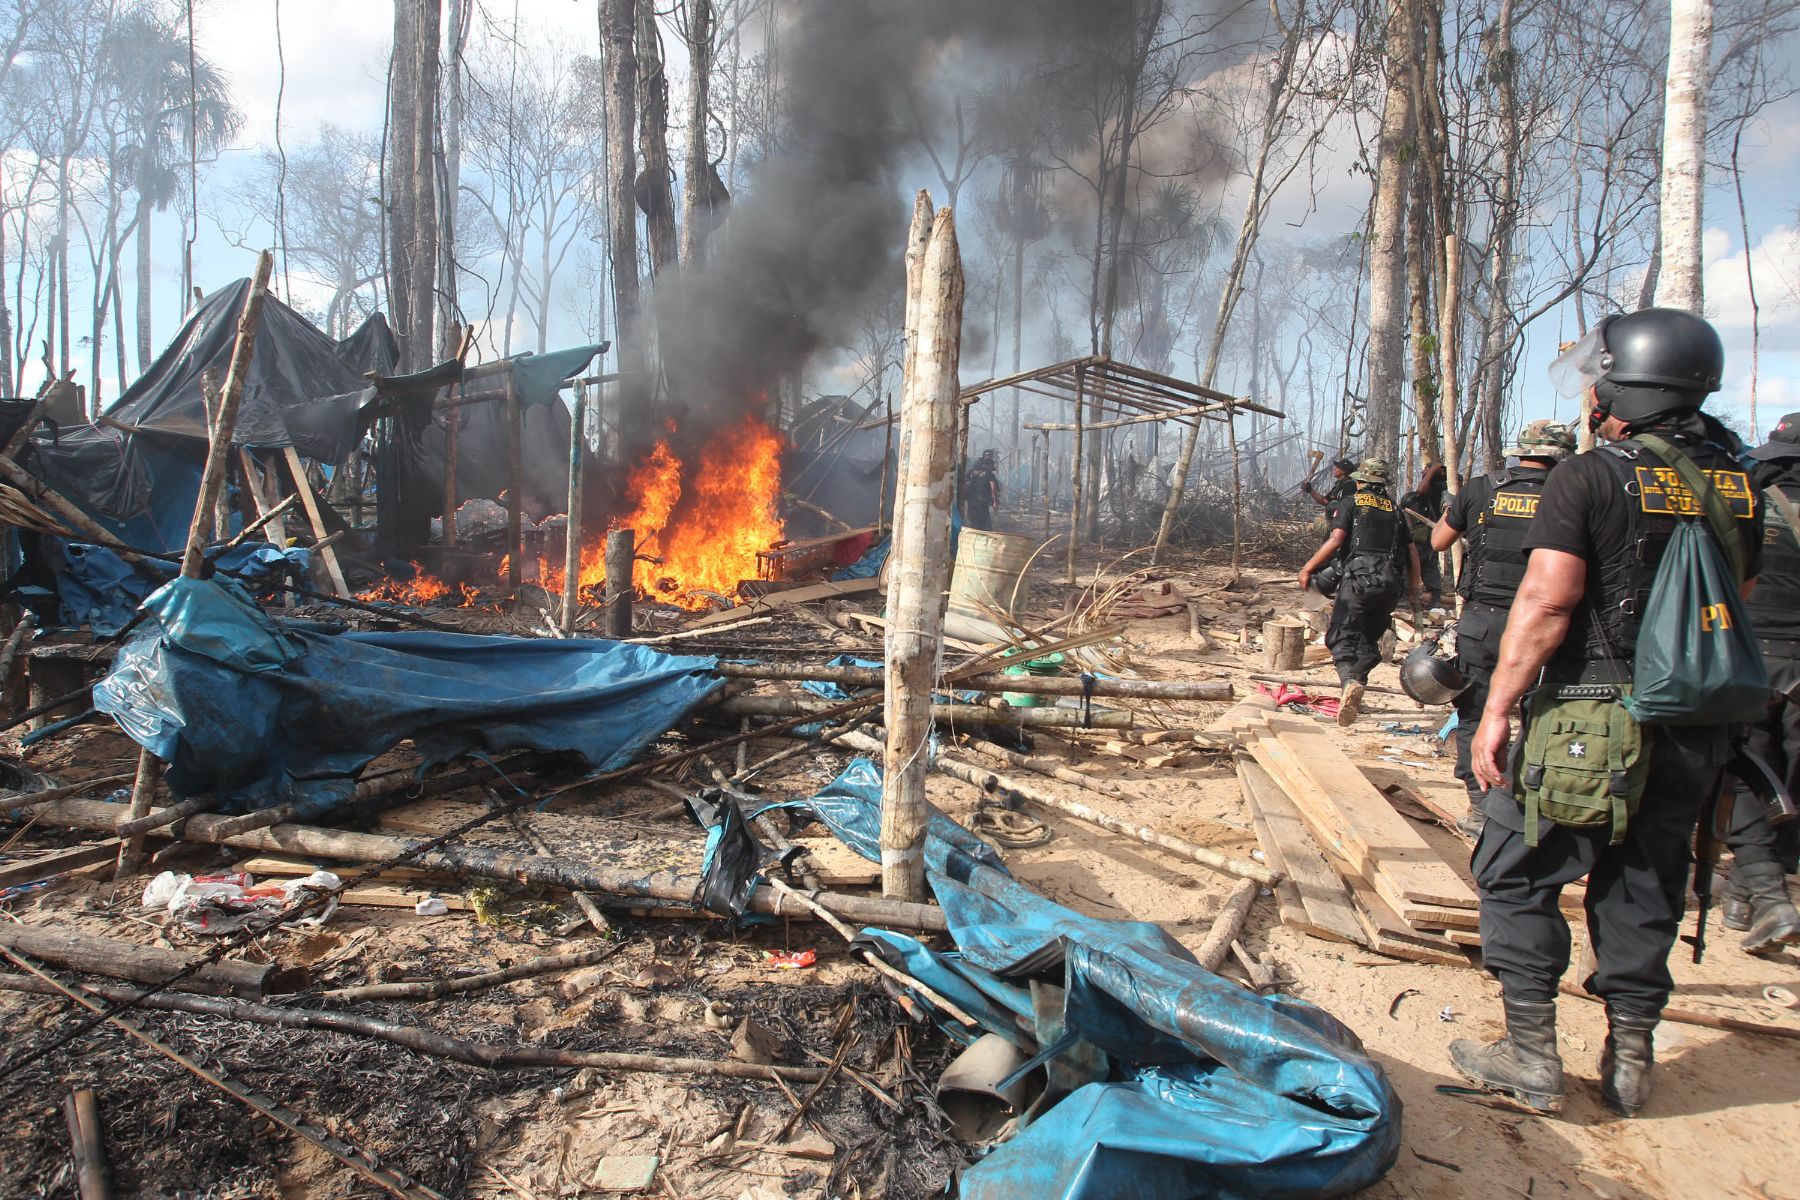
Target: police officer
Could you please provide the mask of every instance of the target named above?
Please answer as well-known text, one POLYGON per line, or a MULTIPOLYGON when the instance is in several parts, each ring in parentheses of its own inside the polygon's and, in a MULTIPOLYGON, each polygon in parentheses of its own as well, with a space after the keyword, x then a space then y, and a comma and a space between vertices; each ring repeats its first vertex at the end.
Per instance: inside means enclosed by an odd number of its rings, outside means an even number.
POLYGON ((1317 504, 1325 508, 1328 525, 1335 521, 1342 502, 1355 493, 1355 482, 1349 478, 1356 465, 1347 458, 1338 458, 1332 462, 1333 484, 1326 492, 1321 493, 1314 489, 1311 479, 1304 480, 1301 485, 1302 491, 1317 504))
POLYGON ((1468 543, 1456 589, 1465 601, 1456 625, 1457 669, 1468 685, 1453 701, 1457 713, 1455 773, 1468 791, 1471 806, 1457 827, 1470 838, 1477 837, 1485 820, 1480 804, 1483 791, 1470 768, 1470 748, 1487 698, 1488 683, 1498 659, 1500 637, 1526 565, 1524 541, 1550 469, 1575 451, 1575 439, 1568 426, 1540 419, 1529 423, 1504 454, 1518 459, 1516 466, 1475 478, 1452 498, 1430 536, 1433 553, 1448 551, 1460 537, 1468 543))
POLYGON ((1394 502, 1388 495, 1389 467, 1382 459, 1365 459, 1350 477, 1357 487, 1351 499, 1339 508, 1327 538, 1299 573, 1299 585, 1306 590, 1315 572, 1334 558, 1340 559, 1342 569, 1325 638, 1343 686, 1337 721, 1346 727, 1355 721, 1371 669, 1381 660, 1379 641, 1390 627, 1393 611, 1406 586, 1416 602, 1419 584, 1419 553, 1394 502))
MULTIPOLYGON (((1792 795, 1800 786, 1800 510, 1800 412, 1783 417, 1766 443, 1749 453, 1759 464, 1753 471, 1753 481, 1767 502, 1764 509, 1763 570, 1746 607, 1762 646, 1772 689, 1771 704, 1763 721, 1750 730, 1746 748, 1774 771, 1792 795)), ((1730 828, 1725 840, 1733 852, 1733 866, 1722 918, 1727 927, 1748 932, 1741 945, 1749 953, 1770 953, 1800 941, 1800 915, 1788 894, 1785 876, 1796 868, 1800 823, 1772 828, 1764 802, 1746 787, 1739 786, 1733 798, 1730 828)))
MULTIPOLYGON (((1724 348, 1710 324, 1683 309, 1651 308, 1608 318, 1558 360, 1552 375, 1585 380, 1593 400, 1592 425, 1609 444, 1558 466, 1545 483, 1525 544, 1529 560, 1510 614, 1471 759, 1489 817, 1470 863, 1479 888, 1484 961, 1502 984, 1507 1035, 1487 1046, 1461 1039, 1450 1046, 1451 1060, 1466 1077, 1545 1112, 1558 1110, 1565 1090, 1555 1028, 1555 993, 1570 960, 1570 931, 1557 906, 1562 887, 1585 876, 1588 925, 1597 967, 1583 985, 1605 1001, 1610 1028, 1600 1062, 1602 1100, 1616 1112, 1633 1116, 1650 1096, 1653 1031, 1673 986, 1667 963, 1683 914, 1691 838, 1703 803, 1718 788, 1730 745, 1726 726, 1651 726, 1641 729, 1645 781, 1639 805, 1614 845, 1608 827, 1558 825, 1541 819, 1531 838, 1505 771, 1511 716, 1528 689, 1538 684, 1533 703, 1582 703, 1582 697, 1630 682, 1638 622, 1678 516, 1699 504, 1638 438, 1654 432, 1703 469, 1736 518, 1746 591, 1761 565, 1761 520, 1732 435, 1699 409, 1705 397, 1720 387, 1724 348)), ((1571 758, 1591 753, 1586 735, 1563 748, 1571 758)))
POLYGON ((1438 554, 1431 545, 1433 528, 1444 512, 1447 493, 1447 471, 1439 462, 1427 470, 1417 489, 1402 496, 1400 506, 1408 523, 1410 535, 1419 548, 1421 575, 1421 589, 1426 605, 1435 605, 1442 597, 1444 585, 1438 554))
POLYGON ((993 510, 998 501, 1000 488, 996 450, 988 449, 983 452, 965 478, 963 494, 963 521, 972 528, 983 530, 991 529, 993 524, 993 510))

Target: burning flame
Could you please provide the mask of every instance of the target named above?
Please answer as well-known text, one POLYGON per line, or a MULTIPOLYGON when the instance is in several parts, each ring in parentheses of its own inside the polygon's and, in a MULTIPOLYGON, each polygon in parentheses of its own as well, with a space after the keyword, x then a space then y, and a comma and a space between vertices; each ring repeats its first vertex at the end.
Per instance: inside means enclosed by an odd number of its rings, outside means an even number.
POLYGON ((740 423, 717 434, 702 450, 697 468, 681 463, 665 441, 659 441, 646 460, 632 472, 630 483, 638 508, 619 525, 637 530, 640 552, 662 558, 662 563, 637 562, 633 580, 646 594, 698 611, 711 606, 702 591, 734 596, 740 581, 757 577, 757 554, 784 536, 779 510, 781 437, 758 417, 749 414, 740 423))

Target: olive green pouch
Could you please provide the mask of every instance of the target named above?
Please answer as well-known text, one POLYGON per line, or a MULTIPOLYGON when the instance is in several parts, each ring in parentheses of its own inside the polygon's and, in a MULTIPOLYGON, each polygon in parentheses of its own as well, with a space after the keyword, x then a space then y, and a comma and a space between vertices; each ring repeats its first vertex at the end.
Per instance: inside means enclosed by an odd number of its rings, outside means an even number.
POLYGON ((1610 844, 1619 844, 1644 792, 1649 767, 1642 729, 1623 705, 1617 688, 1588 687, 1539 690, 1529 703, 1521 753, 1514 772, 1514 795, 1524 806, 1527 845, 1537 845, 1540 818, 1577 829, 1610 828, 1610 844))

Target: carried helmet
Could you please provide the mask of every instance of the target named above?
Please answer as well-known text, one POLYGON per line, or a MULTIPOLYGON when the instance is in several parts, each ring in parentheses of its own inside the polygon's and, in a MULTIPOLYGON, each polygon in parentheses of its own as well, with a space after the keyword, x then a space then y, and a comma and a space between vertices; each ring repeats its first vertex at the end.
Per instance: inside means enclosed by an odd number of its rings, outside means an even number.
POLYGON ((1387 485, 1390 481, 1391 474, 1389 466, 1385 460, 1377 458, 1369 458, 1363 460, 1351 475, 1352 479, 1363 484, 1387 485))
POLYGON ((1420 704, 1429 706, 1447 704, 1463 692, 1470 684, 1451 660, 1438 656, 1433 645, 1425 644, 1414 648, 1407 656, 1400 667, 1400 682, 1406 694, 1420 704))
POLYGON ((1341 562, 1333 560, 1313 573, 1309 582, 1310 589, 1327 598, 1334 597, 1341 582, 1343 571, 1341 562))
POLYGON ((1580 396, 1589 386, 1595 390, 1595 420, 1611 415, 1631 426, 1673 412, 1700 408, 1706 396, 1720 389, 1724 364, 1724 347, 1715 329, 1703 318, 1684 309, 1654 307, 1606 318, 1560 355, 1551 368, 1552 379, 1564 396, 1580 396))
POLYGON ((1530 422, 1504 451, 1505 455, 1515 457, 1547 458, 1560 462, 1576 451, 1576 440, 1572 431, 1567 425, 1545 419, 1530 422))

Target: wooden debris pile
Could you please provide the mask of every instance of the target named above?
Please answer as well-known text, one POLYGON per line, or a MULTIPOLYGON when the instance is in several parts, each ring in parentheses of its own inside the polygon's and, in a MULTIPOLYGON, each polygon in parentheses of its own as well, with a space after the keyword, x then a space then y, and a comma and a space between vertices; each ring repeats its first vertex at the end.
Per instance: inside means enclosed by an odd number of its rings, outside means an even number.
POLYGON ((1240 785, 1267 862, 1286 875, 1276 892, 1284 923, 1322 938, 1358 944, 1395 958, 1469 966, 1466 947, 1479 947, 1477 898, 1472 888, 1345 754, 1336 739, 1316 723, 1239 704, 1227 715, 1227 725, 1242 743, 1237 762, 1240 785))

